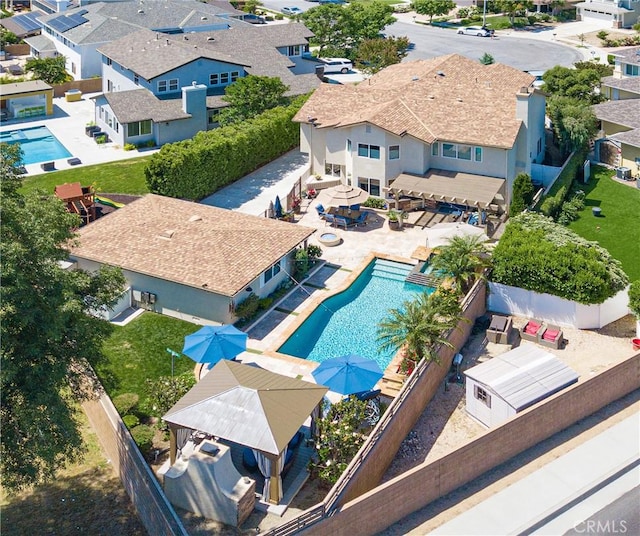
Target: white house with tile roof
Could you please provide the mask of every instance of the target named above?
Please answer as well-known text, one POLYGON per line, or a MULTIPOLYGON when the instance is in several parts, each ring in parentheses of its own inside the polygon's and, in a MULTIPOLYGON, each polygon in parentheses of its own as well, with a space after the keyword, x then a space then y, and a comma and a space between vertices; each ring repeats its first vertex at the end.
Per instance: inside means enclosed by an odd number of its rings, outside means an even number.
POLYGON ((77 244, 70 246, 70 258, 82 269, 92 271, 104 265, 121 267, 132 292, 133 301, 154 311, 198 322, 229 323, 235 321, 234 309, 252 293, 266 298, 291 274, 294 250, 304 244, 316 229, 186 201, 149 194, 79 229, 77 244))
MULTIPOLYGON (((508 207, 513 180, 519 172, 531 173, 531 163, 542 163, 544 156, 545 95, 533 87, 534 76, 501 64, 485 65, 458 55, 453 54, 431 59, 396 64, 385 69, 358 85, 321 85, 293 119, 301 124, 301 151, 310 153, 311 173, 339 177, 342 182, 358 186, 377 196, 384 196, 397 178, 411 185, 402 192, 417 197, 435 195, 430 190, 430 177, 437 177, 439 186, 444 181, 465 182, 463 190, 478 184, 485 197, 487 189, 495 189, 491 204, 508 207), (505 185, 495 188, 497 178, 505 185)), ((468 198, 469 204, 482 201, 468 198)))

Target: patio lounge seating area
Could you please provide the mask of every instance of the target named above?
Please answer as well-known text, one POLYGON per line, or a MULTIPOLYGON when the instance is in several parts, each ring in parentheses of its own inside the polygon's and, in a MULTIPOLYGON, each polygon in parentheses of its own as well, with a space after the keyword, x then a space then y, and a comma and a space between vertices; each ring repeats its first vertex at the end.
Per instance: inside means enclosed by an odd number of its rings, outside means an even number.
POLYGON ((533 319, 531 319, 521 328, 521 332, 520 334, 522 339, 525 340, 531 341, 536 343, 539 342, 540 337, 544 329, 544 325, 542 321, 533 319))

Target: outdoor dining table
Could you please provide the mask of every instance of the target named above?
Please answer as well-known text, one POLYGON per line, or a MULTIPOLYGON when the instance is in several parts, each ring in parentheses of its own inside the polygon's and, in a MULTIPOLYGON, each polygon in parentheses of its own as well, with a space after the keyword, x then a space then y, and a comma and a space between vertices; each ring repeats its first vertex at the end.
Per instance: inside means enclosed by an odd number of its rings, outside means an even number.
POLYGON ((327 210, 329 214, 346 218, 349 221, 353 220, 354 221, 358 219, 363 211, 357 210, 341 207, 331 207, 327 210))

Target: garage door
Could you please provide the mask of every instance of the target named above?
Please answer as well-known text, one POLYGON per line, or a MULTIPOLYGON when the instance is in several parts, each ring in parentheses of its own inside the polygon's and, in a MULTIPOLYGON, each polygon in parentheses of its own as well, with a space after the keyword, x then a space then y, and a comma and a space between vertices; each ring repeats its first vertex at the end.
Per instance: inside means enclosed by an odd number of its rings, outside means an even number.
POLYGON ((591 21, 595 20, 604 21, 613 21, 613 15, 610 13, 605 13, 601 11, 592 10, 587 8, 581 8, 582 18, 583 21, 591 21))

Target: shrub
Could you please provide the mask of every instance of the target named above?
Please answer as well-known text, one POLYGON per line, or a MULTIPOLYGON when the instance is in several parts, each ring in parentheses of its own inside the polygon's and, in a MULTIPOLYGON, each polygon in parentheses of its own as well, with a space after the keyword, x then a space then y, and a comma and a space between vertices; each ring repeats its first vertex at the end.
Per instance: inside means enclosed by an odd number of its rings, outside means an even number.
POLYGON ((113 399, 113 403, 116 409, 120 415, 126 415, 134 409, 137 405, 139 401, 139 395, 135 393, 124 393, 117 396, 113 399))
POLYGON ((640 320, 640 280, 637 280, 631 283, 628 293, 629 301, 629 308, 636 317, 640 320))
POLYGON ((599 31, 596 34, 598 38, 599 39, 603 41, 607 39, 608 35, 609 35, 607 31, 603 30, 599 31))
POLYGON ((585 151, 576 151, 565 166, 547 195, 543 199, 540 210, 545 216, 557 218, 563 203, 574 181, 577 177, 585 157, 585 151))
POLYGON ((161 417, 167 413, 176 402, 194 386, 196 382, 193 372, 187 372, 180 375, 172 377, 168 376, 161 376, 154 380, 150 379, 146 381, 147 398, 146 404, 149 414, 157 417, 161 417))
POLYGON ((493 253, 493 270, 490 277, 492 281, 542 293, 546 293, 585 304, 594 304, 601 303, 627 286, 628 279, 619 262, 611 257, 609 253, 595 242, 589 242, 570 230, 555 223, 550 219, 535 213, 523 213, 511 219, 493 253))
POLYGON ((309 245, 307 248, 307 252, 310 260, 315 262, 316 260, 320 258, 322 254, 322 250, 319 246, 315 245, 309 245))
POLYGON ((142 424, 132 428, 130 431, 132 436, 134 440, 141 452, 145 455, 150 451, 153 446, 153 439, 155 434, 155 430, 153 427, 146 425, 142 424))
POLYGON ((469 13, 469 9, 465 7, 461 7, 463 8, 459 8, 457 14, 458 17, 463 19, 468 17, 469 13))
POLYGON ((519 173, 514 180, 513 187, 512 199, 509 211, 510 216, 514 216, 520 213, 531 204, 534 194, 534 187, 530 176, 525 173, 519 173))
POLYGON ((251 293, 248 297, 236 306, 235 313, 237 317, 241 320, 246 321, 252 318, 257 313, 259 306, 259 298, 255 293, 251 293))
POLYGON ((309 257, 307 250, 302 248, 296 250, 295 257, 294 272, 296 277, 300 280, 305 278, 308 273, 310 268, 309 257))
POLYGON ((233 182, 298 145, 300 127, 291 120, 307 97, 296 98, 290 106, 273 108, 249 120, 212 130, 197 133, 192 139, 164 145, 159 152, 152 155, 145 169, 146 182, 151 192, 167 196, 195 200, 200 199, 233 182))
POLYGON ((123 148, 125 151, 129 151, 137 149, 136 145, 131 143, 126 143, 123 148))
POLYGON ((135 427, 140 424, 140 420, 139 419, 136 415, 128 414, 123 417, 123 421, 126 427, 131 430, 135 427))
POLYGON ((274 301, 275 300, 271 297, 267 297, 259 299, 258 305, 258 309, 261 310, 266 310, 270 308, 274 301))
POLYGON ((544 215, 553 219, 557 218, 565 198, 566 194, 566 187, 563 185, 555 196, 547 197, 543 202, 540 208, 540 210, 544 215))
POLYGON ((386 210, 387 208, 387 204, 385 200, 381 198, 375 197, 369 197, 361 206, 365 207, 386 210))
POLYGON ((608 65, 610 65, 614 66, 615 64, 615 56, 611 54, 608 54, 607 57, 607 61, 608 65))

